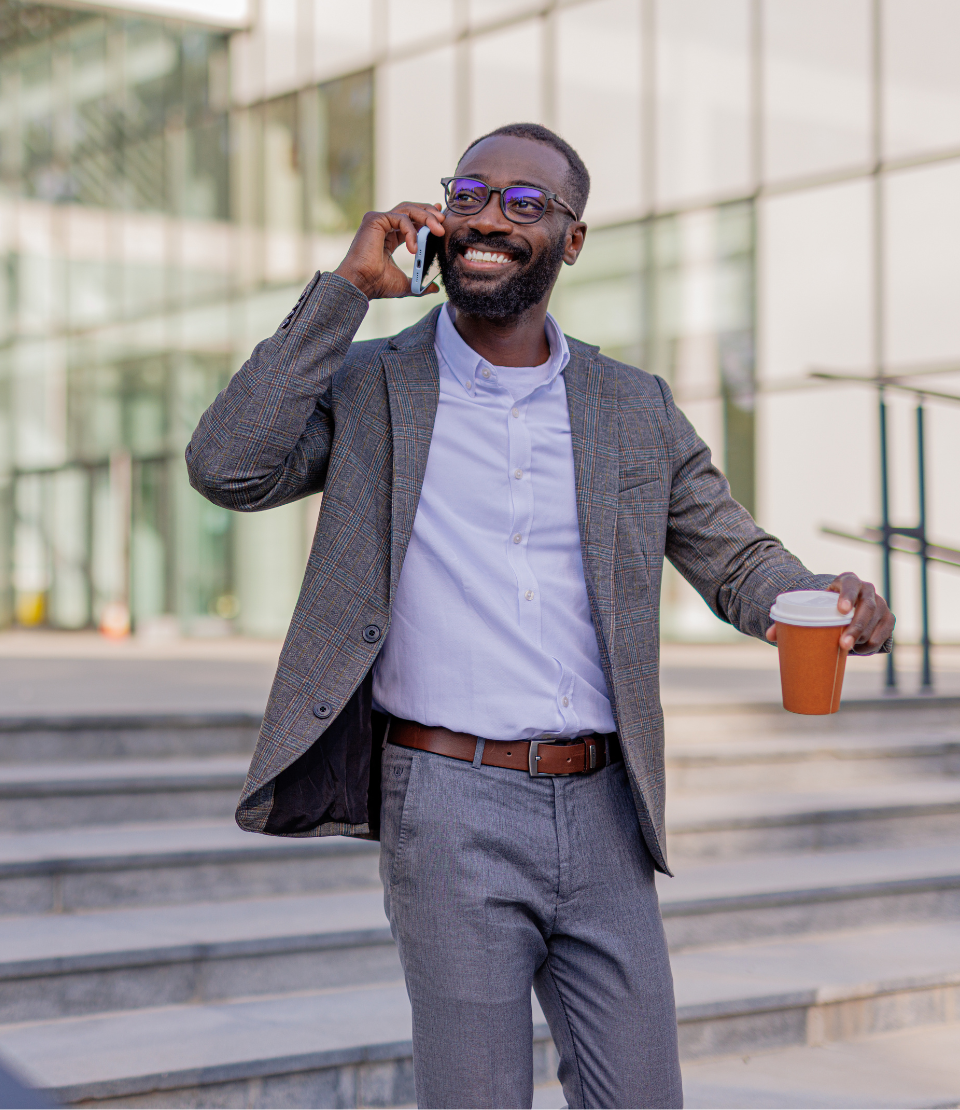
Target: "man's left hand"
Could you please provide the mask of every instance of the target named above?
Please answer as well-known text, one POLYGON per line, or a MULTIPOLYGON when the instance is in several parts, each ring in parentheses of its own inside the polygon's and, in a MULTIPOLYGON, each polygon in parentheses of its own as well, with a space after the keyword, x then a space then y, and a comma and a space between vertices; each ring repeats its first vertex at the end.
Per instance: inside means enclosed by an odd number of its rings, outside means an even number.
MULTIPOLYGON (((826 588, 840 594, 838 608, 842 614, 854 610, 853 618, 840 637, 840 647, 859 655, 871 655, 879 651, 893 632, 895 620, 886 603, 871 583, 863 582, 854 572, 844 572, 836 577, 826 588)), ((766 639, 776 643, 776 626, 772 625, 766 632, 766 639)))

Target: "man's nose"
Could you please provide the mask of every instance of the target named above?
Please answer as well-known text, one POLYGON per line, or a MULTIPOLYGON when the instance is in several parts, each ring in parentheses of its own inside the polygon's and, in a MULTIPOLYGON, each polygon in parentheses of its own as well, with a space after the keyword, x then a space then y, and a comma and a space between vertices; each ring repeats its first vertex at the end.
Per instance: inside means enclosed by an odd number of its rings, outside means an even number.
POLYGON ((512 225, 503 214, 500 203, 500 194, 496 192, 491 192, 483 209, 468 219, 468 226, 479 233, 485 235, 498 233, 503 234, 510 234, 512 230, 512 225))

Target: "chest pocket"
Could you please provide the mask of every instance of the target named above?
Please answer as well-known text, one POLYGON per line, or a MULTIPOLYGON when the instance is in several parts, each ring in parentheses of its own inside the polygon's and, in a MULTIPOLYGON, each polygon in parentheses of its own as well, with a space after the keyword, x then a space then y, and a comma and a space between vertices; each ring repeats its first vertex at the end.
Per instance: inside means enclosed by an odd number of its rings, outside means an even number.
POLYGON ((649 460, 628 465, 620 469, 619 492, 623 493, 649 484, 658 482, 660 478, 660 468, 656 461, 649 460))

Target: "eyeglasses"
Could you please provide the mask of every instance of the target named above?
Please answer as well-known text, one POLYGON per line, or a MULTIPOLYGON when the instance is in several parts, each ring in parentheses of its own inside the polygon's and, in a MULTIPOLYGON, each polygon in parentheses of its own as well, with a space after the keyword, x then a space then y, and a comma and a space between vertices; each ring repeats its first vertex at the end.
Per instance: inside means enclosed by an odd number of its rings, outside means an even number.
POLYGON ((551 199, 567 210, 575 220, 579 218, 574 210, 556 193, 534 187, 519 185, 502 188, 494 188, 479 180, 463 177, 448 177, 440 180, 444 188, 447 208, 460 215, 473 215, 483 210, 492 193, 500 193, 500 207, 504 216, 513 223, 530 224, 538 222, 547 212, 548 203, 551 199))

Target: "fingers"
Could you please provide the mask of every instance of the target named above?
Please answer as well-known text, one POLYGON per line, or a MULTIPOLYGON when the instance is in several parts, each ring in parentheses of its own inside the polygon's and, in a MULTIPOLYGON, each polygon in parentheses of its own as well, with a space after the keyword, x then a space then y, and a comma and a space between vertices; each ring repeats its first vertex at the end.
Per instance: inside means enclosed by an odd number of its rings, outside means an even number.
POLYGON ((428 205, 412 202, 404 202, 394 207, 386 216, 395 217, 397 221, 395 225, 402 232, 410 253, 416 253, 416 233, 426 224, 432 233, 440 237, 444 234, 443 221, 445 217, 438 205, 428 205))
POLYGON ((843 613, 849 612, 856 604, 862 583, 858 576, 852 572, 844 572, 836 577, 827 589, 839 593, 838 609, 843 613))
POLYGON ((869 655, 878 652, 893 632, 895 624, 895 619, 884 599, 874 591, 875 617, 871 625, 866 628, 854 648, 856 655, 869 655))
POLYGON ((765 634, 766 639, 772 643, 777 643, 777 634, 775 625, 771 625, 767 630, 765 634))
POLYGON ((439 205, 404 203, 387 212, 369 212, 364 216, 359 229, 345 257, 335 272, 355 285, 368 299, 403 296, 409 294, 409 281, 393 261, 392 254, 404 241, 410 253, 416 253, 417 231, 426 224, 435 235, 442 236, 444 215, 439 205))
MULTIPOLYGON (((840 636, 840 647, 848 651, 853 650, 868 651, 879 630, 887 606, 878 596, 872 584, 863 582, 854 574, 848 572, 839 576, 828 588, 840 593, 838 608, 841 612, 853 610, 853 617, 840 636)), ((882 639, 877 647, 882 645, 882 639)))

